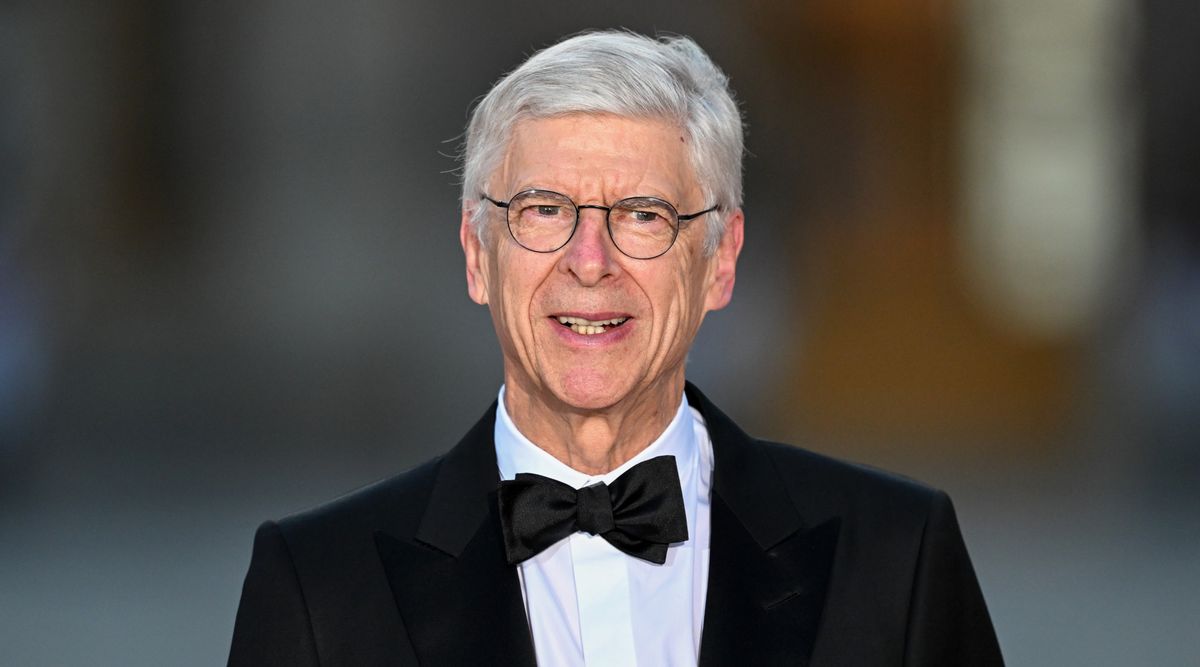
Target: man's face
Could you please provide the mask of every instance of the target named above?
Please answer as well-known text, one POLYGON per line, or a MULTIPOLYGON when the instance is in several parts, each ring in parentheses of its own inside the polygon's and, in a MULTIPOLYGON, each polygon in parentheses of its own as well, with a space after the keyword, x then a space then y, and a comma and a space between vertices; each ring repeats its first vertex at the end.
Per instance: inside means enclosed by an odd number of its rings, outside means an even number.
MULTIPOLYGON (((612 244, 603 210, 582 209, 575 233, 566 246, 552 253, 535 253, 516 244, 505 226, 505 211, 484 201, 487 210, 488 246, 480 244, 469 225, 470 210, 463 213, 461 237, 466 255, 469 294, 477 303, 489 305, 504 357, 506 381, 511 389, 549 406, 595 411, 654 396, 656 391, 681 392, 686 354, 705 314, 729 303, 742 236, 742 211, 732 217, 717 252, 707 257, 703 250, 706 221, 703 216, 685 224, 670 251, 652 260, 627 258, 612 244)), ((501 201, 532 187, 568 195, 578 205, 608 205, 627 196, 652 196, 671 202, 682 215, 710 207, 693 173, 684 132, 668 123, 601 115, 573 115, 521 122, 516 126, 506 159, 489 181, 489 196, 501 201)))

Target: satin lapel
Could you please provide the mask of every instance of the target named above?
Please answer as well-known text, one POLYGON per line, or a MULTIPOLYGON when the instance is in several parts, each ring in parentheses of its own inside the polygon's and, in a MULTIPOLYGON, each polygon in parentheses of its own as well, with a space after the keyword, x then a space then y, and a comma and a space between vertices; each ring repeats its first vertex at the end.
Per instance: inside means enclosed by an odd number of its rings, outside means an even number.
POLYGON ((807 523, 790 498, 764 444, 754 442, 689 383, 687 390, 689 403, 705 417, 715 456, 708 588, 699 662, 701 666, 737 664, 779 664, 808 665, 815 642, 840 526, 836 519, 807 523))
POLYGON ((506 563, 494 495, 499 478, 496 466, 493 439, 495 405, 445 458, 441 464, 420 526, 411 540, 382 531, 375 534, 376 542, 392 591, 419 662, 425 665, 535 665, 534 651, 515 568, 506 563))

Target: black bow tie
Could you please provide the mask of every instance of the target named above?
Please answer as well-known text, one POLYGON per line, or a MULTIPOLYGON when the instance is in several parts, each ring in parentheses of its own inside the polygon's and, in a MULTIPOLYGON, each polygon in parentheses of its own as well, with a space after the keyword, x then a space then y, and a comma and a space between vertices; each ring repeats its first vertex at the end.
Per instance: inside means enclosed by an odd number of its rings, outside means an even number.
POLYGON ((561 539, 579 531, 597 534, 624 553, 658 564, 664 563, 669 544, 687 540, 688 534, 681 490, 673 456, 659 456, 633 466, 610 484, 599 483, 577 490, 568 485, 537 474, 519 472, 514 480, 500 482, 498 501, 508 563, 515 565, 534 556, 561 539))

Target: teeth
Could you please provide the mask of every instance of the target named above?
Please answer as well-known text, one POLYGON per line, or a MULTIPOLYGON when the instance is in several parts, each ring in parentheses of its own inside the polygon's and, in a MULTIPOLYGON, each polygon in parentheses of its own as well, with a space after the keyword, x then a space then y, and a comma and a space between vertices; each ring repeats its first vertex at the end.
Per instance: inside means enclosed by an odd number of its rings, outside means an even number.
POLYGON ((585 335, 594 335, 604 332, 606 326, 614 326, 622 323, 628 319, 624 317, 598 321, 592 321, 577 317, 563 316, 558 316, 556 319, 562 324, 570 327, 575 333, 585 335))
POLYGON ((621 323, 629 319, 624 317, 598 321, 592 321, 581 318, 566 316, 557 316, 559 322, 565 325, 572 325, 593 326, 591 327, 613 325, 621 323))

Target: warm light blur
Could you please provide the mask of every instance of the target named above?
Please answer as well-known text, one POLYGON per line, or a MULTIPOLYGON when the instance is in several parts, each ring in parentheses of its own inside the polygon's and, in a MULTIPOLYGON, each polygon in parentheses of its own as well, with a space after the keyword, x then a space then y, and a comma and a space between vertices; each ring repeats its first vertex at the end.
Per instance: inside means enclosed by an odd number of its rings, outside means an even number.
POLYGON ((1200 553, 1200 156, 1200 5, 1159 0, 948 0, 775 3, 447 3, 439 8, 379 0, 341 5, 122 1, 110 4, 9 2, 0 13, 0 663, 18 665, 210 665, 224 662, 254 527, 401 470, 450 447, 495 397, 502 373, 489 315, 466 297, 454 157, 469 105, 533 50, 584 28, 620 27, 691 34, 729 74, 747 116, 746 239, 732 307, 708 317, 690 359, 687 376, 751 432, 908 474, 950 491, 1010 665, 1173 665, 1194 661, 1200 553))

